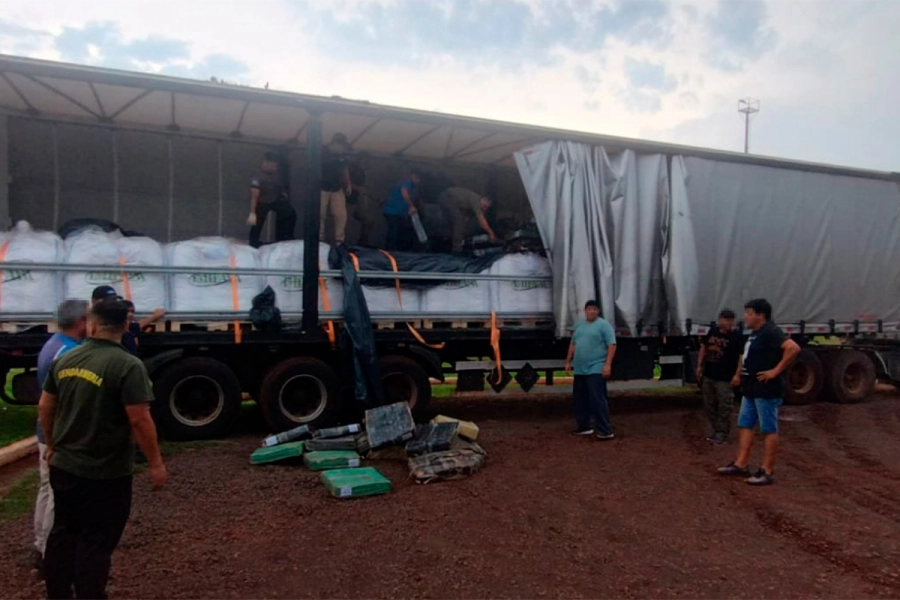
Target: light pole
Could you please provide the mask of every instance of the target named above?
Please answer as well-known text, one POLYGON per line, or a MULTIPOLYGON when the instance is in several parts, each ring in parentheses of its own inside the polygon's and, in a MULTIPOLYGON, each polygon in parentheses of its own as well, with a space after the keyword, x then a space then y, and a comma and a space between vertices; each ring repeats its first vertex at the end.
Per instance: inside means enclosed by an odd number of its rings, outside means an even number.
POLYGON ((749 127, 751 117, 760 111, 760 100, 749 97, 738 101, 738 112, 744 114, 745 128, 744 149, 744 153, 749 153, 749 127))

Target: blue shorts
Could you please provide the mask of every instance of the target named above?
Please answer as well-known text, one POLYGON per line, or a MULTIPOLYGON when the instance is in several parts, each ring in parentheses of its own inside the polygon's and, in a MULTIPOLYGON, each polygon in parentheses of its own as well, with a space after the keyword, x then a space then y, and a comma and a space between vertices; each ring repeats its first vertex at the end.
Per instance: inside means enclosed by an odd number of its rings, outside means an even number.
POLYGON ((739 428, 751 429, 755 429, 758 423, 760 432, 764 434, 774 434, 778 433, 778 409, 784 401, 780 398, 770 399, 743 397, 737 423, 739 428))

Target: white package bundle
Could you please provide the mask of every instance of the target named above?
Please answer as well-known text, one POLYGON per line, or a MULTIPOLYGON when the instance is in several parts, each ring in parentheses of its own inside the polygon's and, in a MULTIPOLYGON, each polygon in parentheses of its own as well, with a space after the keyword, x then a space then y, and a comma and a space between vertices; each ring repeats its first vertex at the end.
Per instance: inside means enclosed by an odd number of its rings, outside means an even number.
POLYGON ((121 269, 99 269, 86 272, 67 272, 64 277, 65 298, 89 299, 94 288, 100 285, 111 285, 120 296, 134 302, 137 313, 149 313, 156 309, 166 307, 165 275, 158 273, 148 273, 141 271, 140 266, 150 266, 161 267, 165 265, 163 247, 153 239, 146 237, 124 237, 119 231, 107 232, 97 229, 86 229, 67 238, 65 242, 65 264, 103 265, 121 265, 121 269))
MULTIPOLYGON (((552 313, 552 281, 506 281, 493 281, 491 287, 493 291, 491 302, 492 308, 497 313, 539 314, 552 313)), ((552 273, 549 261, 537 254, 532 253, 509 254, 496 261, 491 268, 491 275, 508 275, 524 277, 550 277, 552 273)))
POLYGON ((374 316, 386 313, 407 313, 412 314, 420 312, 421 304, 420 290, 414 289, 402 288, 399 298, 396 286, 377 288, 363 285, 362 288, 370 314, 374 316))
MULTIPOLYGON (((422 312, 432 314, 464 314, 473 313, 483 316, 489 314, 491 310, 490 280, 484 280, 470 279, 464 280, 449 281, 422 292, 422 312)), ((481 273, 486 275, 489 271, 481 273)))
MULTIPOLYGON (((4 269, 2 273, 2 287, 0 287, 0 313, 54 313, 58 304, 58 275, 50 271, 35 271, 19 269, 4 269)), ((32 263, 58 263, 61 257, 62 241, 55 233, 34 231, 26 221, 19 221, 14 229, 0 233, 0 264, 5 262, 32 263)))
POLYGON ((247 314, 252 306, 252 300, 262 289, 262 277, 251 275, 232 276, 215 270, 233 268, 258 270, 260 266, 259 252, 250 246, 219 237, 207 237, 168 244, 165 249, 168 266, 202 268, 200 273, 184 273, 171 275, 170 286, 169 311, 176 313, 235 312, 247 314))
MULTIPOLYGON (((302 312, 304 241, 298 240, 265 245, 259 250, 262 269, 279 270, 297 270, 296 275, 266 275, 264 284, 272 287, 276 295, 276 304, 282 312, 302 312)), ((328 312, 341 312, 343 303, 343 286, 340 278, 324 278, 328 312)), ((319 270, 329 270, 328 260, 330 245, 319 242, 319 270)), ((326 302, 319 283, 317 290, 320 311, 326 311, 326 302)))

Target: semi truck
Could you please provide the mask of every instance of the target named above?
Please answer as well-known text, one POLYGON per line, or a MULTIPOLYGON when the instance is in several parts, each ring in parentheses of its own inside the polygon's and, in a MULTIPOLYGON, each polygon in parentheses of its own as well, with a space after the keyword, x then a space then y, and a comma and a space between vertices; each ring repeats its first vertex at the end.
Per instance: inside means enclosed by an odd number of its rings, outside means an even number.
MULTIPOLYGON (((343 335, 352 338, 348 315, 329 306, 327 282, 341 278, 394 287, 481 283, 501 296, 508 287, 548 295, 550 305, 533 313, 505 312, 495 299, 482 310, 427 312, 402 309, 372 312, 367 337, 374 345, 385 399, 409 402, 416 416, 427 415, 433 384, 454 373, 461 393, 517 385, 527 393, 542 377, 549 386, 564 363, 570 332, 585 301, 596 298, 616 329, 619 347, 611 378, 622 388, 694 383, 693 357, 721 308, 739 309, 751 297, 767 297, 775 307, 775 322, 804 348, 787 374, 788 402, 858 401, 870 394, 877 379, 900 384, 900 268, 900 175, 383 106, 370 103, 4 56, 0 56, 0 218, 7 227, 25 220, 36 230, 55 232, 73 219, 102 219, 168 244, 205 236, 244 239, 249 179, 265 150, 275 148, 289 158, 290 190, 302 234, 302 262, 288 269, 244 268, 234 263, 211 270, 203 265, 163 264, 139 268, 170 283, 177 277, 212 278, 226 284, 253 277, 290 279, 302 297, 298 310, 283 311, 283 328, 254 327, 244 306, 212 311, 170 311, 164 322, 141 336, 141 355, 154 385, 154 416, 165 435, 189 440, 225 436, 240 419, 242 401, 254 400, 274 432, 305 424, 318 427, 337 423, 357 395, 343 335), (413 167, 495 199, 493 219, 511 252, 536 246, 547 256, 548 274, 500 274, 487 270, 404 268, 404 259, 385 255, 380 266, 348 274, 339 261, 323 259, 320 244, 321 147, 337 133, 345 134, 365 162, 370 194, 381 197, 413 167)), ((7 310, 0 286, 0 372, 12 381, 12 394, 1 392, 7 404, 37 402, 36 356, 53 329, 53 311, 7 310)), ((87 264, 6 257, 0 263, 7 292, 20 277, 93 273, 121 288, 133 267, 114 261, 87 264)), ((55 303, 66 292, 46 288, 55 303)))

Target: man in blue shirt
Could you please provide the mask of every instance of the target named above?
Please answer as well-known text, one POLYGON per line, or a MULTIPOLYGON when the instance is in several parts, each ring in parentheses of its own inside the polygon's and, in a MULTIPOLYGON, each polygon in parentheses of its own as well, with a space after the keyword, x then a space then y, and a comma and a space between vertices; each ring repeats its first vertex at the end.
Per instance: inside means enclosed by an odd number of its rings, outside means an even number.
POLYGON ((418 198, 418 188, 420 181, 420 175, 413 170, 408 177, 392 189, 391 193, 385 204, 384 213, 387 224, 387 232, 386 249, 390 251, 407 251, 412 249, 414 233, 411 219, 418 211, 416 205, 418 198))
MULTIPOLYGON (((81 300, 66 300, 59 305, 57 312, 57 325, 59 329, 44 345, 37 359, 37 376, 40 387, 49 373, 53 362, 59 357, 79 345, 86 335, 88 307, 88 302, 81 300)), ((48 537, 53 525, 54 506, 53 497, 49 479, 49 466, 46 459, 47 447, 39 421, 36 428, 39 448, 39 463, 40 483, 35 508, 34 529, 35 533, 36 565, 40 571, 48 537)))
POLYGON ((611 377, 611 368, 616 352, 616 341, 614 329, 609 323, 600 317, 600 307, 596 301, 592 300, 586 303, 584 311, 586 319, 576 325, 568 352, 565 367, 567 373, 574 371, 573 399, 575 408, 577 427, 573 434, 580 436, 588 436, 594 434, 594 430, 590 425, 593 418, 598 440, 612 440, 614 436, 609 420, 606 380, 611 377))

